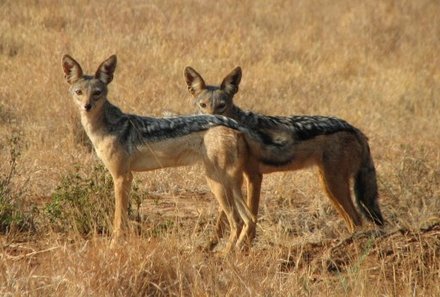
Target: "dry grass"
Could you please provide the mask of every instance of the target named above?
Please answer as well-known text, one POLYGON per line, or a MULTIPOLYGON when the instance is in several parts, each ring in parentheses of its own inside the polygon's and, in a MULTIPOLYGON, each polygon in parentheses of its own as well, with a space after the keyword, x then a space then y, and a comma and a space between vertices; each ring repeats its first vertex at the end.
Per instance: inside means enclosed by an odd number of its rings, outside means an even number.
POLYGON ((24 211, 33 228, 18 228, 0 236, 0 296, 384 296, 439 296, 440 258, 440 132, 440 57, 440 3, 436 1, 325 1, 321 0, 275 1, 142 1, 6 1, 0 1, 0 163, 3 182, 10 169, 11 152, 18 150, 16 169, 5 190, 14 208, 24 211), (82 138, 76 115, 63 78, 60 60, 64 52, 73 55, 91 73, 103 59, 115 52, 119 63, 109 94, 112 101, 128 112, 159 115, 166 110, 183 114, 194 112, 181 74, 185 65, 194 66, 210 83, 218 83, 236 65, 243 66, 244 76, 236 102, 242 107, 269 114, 314 114, 337 115, 362 129, 369 137, 378 172, 382 210, 389 223, 382 233, 366 232, 352 238, 322 192, 313 170, 265 176, 258 238, 248 255, 232 255, 225 258, 199 250, 210 234, 217 205, 209 194, 199 168, 162 170, 137 175, 141 190, 148 192, 142 204, 143 219, 125 247, 115 250, 108 249, 109 240, 105 235, 55 231, 48 222, 44 209, 62 178, 76 166, 85 175, 99 162, 82 138))

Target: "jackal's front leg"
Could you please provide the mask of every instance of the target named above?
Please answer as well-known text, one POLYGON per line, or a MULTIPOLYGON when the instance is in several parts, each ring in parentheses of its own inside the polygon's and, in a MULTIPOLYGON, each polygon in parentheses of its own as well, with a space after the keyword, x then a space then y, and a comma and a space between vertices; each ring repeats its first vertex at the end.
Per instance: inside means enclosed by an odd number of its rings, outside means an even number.
POLYGON ((131 172, 129 172, 124 174, 120 174, 113 177, 115 196, 115 208, 113 228, 113 240, 117 241, 119 239, 124 235, 128 226, 128 215, 129 195, 132 181, 133 177, 131 172))

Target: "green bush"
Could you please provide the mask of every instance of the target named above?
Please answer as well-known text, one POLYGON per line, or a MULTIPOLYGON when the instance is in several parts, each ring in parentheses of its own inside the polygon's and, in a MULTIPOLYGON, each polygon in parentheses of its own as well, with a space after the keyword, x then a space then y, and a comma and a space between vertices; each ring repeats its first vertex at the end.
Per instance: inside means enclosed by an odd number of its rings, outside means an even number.
POLYGON ((19 158, 22 144, 21 139, 21 134, 14 130, 8 144, 10 146, 9 157, 9 167, 6 171, 6 174, 2 173, 0 175, 0 233, 6 234, 12 231, 29 231, 35 229, 32 211, 25 210, 23 205, 24 187, 20 189, 13 189, 12 181, 16 174, 17 160, 19 158))
MULTIPOLYGON (((107 234, 111 231, 112 221, 114 209, 114 199, 113 182, 111 176, 102 164, 97 164, 89 174, 81 174, 77 166, 73 172, 69 172, 61 181, 59 185, 51 196, 51 202, 45 207, 45 211, 53 228, 57 231, 64 232, 71 230, 77 231, 82 235, 88 235, 92 233, 107 234)), ((136 204, 139 213, 139 210, 142 193, 134 183, 130 197, 136 204)), ((129 214, 132 215, 132 208, 130 203, 129 214)))

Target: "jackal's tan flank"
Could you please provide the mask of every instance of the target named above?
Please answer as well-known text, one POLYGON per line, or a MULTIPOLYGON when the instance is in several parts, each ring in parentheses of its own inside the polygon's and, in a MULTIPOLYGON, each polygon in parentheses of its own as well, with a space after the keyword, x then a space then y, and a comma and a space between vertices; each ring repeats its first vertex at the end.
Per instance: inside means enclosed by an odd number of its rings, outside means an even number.
POLYGON ((152 170, 159 168, 191 165, 199 161, 203 162, 208 183, 226 216, 231 227, 231 234, 225 250, 229 251, 235 245, 240 246, 254 224, 255 219, 247 207, 242 197, 241 188, 244 162, 247 155, 245 142, 236 122, 225 117, 204 115, 181 117, 156 118, 125 114, 107 99, 108 85, 112 80, 116 65, 116 55, 111 56, 101 64, 93 76, 84 75, 80 65, 71 57, 66 55, 61 59, 66 81, 70 84, 70 91, 79 109, 82 124, 98 155, 113 177, 115 196, 115 208, 113 234, 115 239, 121 238, 128 223, 127 211, 132 178, 132 172, 152 170), (242 218, 245 226, 241 232, 242 218))
MULTIPOLYGON (((233 103, 233 97, 238 91, 242 73, 240 67, 235 68, 230 74, 226 76, 220 86, 207 86, 200 74, 190 67, 185 67, 184 76, 190 93, 195 97, 195 101, 201 113, 224 115, 237 121, 242 125, 258 133, 263 142, 262 146, 271 146, 266 149, 250 144, 250 151, 258 163, 258 167, 246 166, 246 176, 248 192, 247 202, 253 214, 257 217, 262 179, 262 174, 271 172, 301 169, 313 165, 318 166, 320 174, 326 193, 346 222, 350 231, 354 231, 356 226, 362 226, 361 218, 352 201, 350 193, 350 179, 354 177, 354 188, 358 206, 364 215, 378 225, 383 225, 384 221, 379 207, 375 167, 371 156, 367 138, 361 131, 342 120, 334 117, 316 116, 266 116, 242 110, 233 103)), ((219 220, 218 229, 222 225, 219 220)))

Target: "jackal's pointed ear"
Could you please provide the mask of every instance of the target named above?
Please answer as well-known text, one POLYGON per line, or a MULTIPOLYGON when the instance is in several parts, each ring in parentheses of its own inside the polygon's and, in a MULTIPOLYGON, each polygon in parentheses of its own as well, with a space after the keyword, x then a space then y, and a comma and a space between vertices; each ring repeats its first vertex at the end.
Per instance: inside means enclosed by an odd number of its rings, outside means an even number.
POLYGON ((74 83, 83 76, 83 72, 78 62, 68 55, 64 55, 62 59, 62 65, 64 73, 65 80, 70 84, 74 83))
POLYGON ((116 67, 117 61, 116 55, 113 55, 100 64, 95 74, 95 78, 100 80, 101 81, 106 84, 108 84, 112 81, 114 72, 116 67))
POLYGON ((240 67, 236 67, 232 72, 225 77, 221 85, 221 89, 230 94, 233 95, 238 92, 241 79, 242 75, 242 71, 240 67))
POLYGON ((189 91, 193 96, 197 96, 202 90, 206 88, 205 82, 204 81, 200 74, 192 68, 188 66, 184 69, 184 75, 187 86, 189 91))

